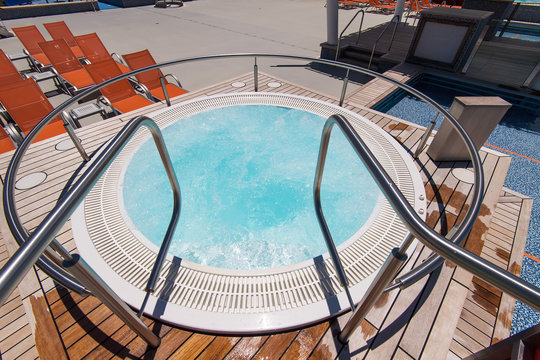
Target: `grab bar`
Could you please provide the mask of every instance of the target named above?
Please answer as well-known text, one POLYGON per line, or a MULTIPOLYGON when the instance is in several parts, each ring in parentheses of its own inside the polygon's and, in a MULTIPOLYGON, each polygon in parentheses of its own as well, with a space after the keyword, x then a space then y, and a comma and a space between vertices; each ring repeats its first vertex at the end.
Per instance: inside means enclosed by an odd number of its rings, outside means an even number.
MULTIPOLYGON (((53 209, 30 236, 21 246, 0 271, 0 305, 4 302, 42 253, 46 250, 56 234, 61 228, 101 176, 138 129, 144 125, 150 130, 170 181, 176 206, 169 228, 174 229, 179 213, 180 195, 180 189, 160 129, 154 121, 144 115, 132 120, 114 137, 103 151, 96 158, 66 194, 61 198, 53 209)), ((74 255, 64 261, 64 266, 78 279, 84 278, 86 286, 107 305, 129 326, 148 343, 154 347, 159 345, 160 339, 137 317, 133 314, 129 308, 78 255, 74 255)), ((31 141, 24 140, 26 145, 31 141)))
MULTIPOLYGON (((328 142, 334 124, 338 125, 357 154, 362 160, 394 209, 413 236, 420 240, 423 244, 446 259, 470 272, 535 309, 540 311, 540 289, 455 244, 433 230, 421 219, 362 139, 358 135, 347 120, 342 115, 333 115, 325 123, 321 143, 328 142)), ((394 250, 365 295, 363 300, 368 299, 376 299, 381 294, 400 264, 400 257, 410 242, 411 236, 399 248, 394 250)), ((480 162, 479 156, 470 138, 461 127, 455 127, 464 141, 471 156, 475 172, 475 190, 479 187, 483 188, 483 173, 481 167, 476 167, 480 162)), ((350 337, 370 309, 370 307, 363 307, 361 302, 357 310, 353 314, 343 329, 339 336, 340 341, 347 342, 350 337)), ((465 238, 469 233, 474 223, 475 217, 462 222, 453 237, 459 239, 465 238)), ((471 207, 479 207, 481 203, 473 200, 471 207)))
POLYGON ((342 31, 340 34, 337 45, 336 50, 336 54, 334 60, 337 61, 340 51, 340 44, 344 33, 351 24, 355 19, 359 13, 362 13, 362 17, 361 20, 357 37, 356 44, 358 44, 359 39, 363 24, 365 13, 362 9, 357 11, 357 12, 352 18, 342 31))
POLYGON ((372 52, 371 53, 370 58, 367 69, 370 69, 370 65, 371 65, 375 50, 378 43, 386 31, 390 24, 394 22, 395 18, 397 21, 394 26, 394 30, 393 31, 392 36, 387 52, 389 52, 393 43, 398 23, 399 24, 400 20, 400 16, 398 15, 394 15, 394 16, 389 23, 387 23, 383 30, 377 38, 372 48, 372 52))

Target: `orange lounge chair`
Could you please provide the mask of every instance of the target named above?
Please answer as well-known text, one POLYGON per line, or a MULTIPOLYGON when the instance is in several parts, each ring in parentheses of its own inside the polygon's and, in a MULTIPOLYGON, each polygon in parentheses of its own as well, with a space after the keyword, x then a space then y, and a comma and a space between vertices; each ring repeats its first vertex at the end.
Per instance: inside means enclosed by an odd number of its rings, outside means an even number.
MULTIPOLYGON (((109 53, 96 33, 92 33, 88 34, 75 36, 75 40, 86 58, 90 63, 94 63, 103 61, 113 57, 114 56, 118 56, 114 53, 110 54, 109 53)), ((120 62, 117 61, 117 65, 124 74, 132 70, 120 62)))
POLYGON ((23 78, 19 72, 15 67, 11 61, 5 54, 0 48, 0 84, 15 82, 23 80, 23 78))
MULTIPOLYGON (((161 85, 160 76, 162 76, 165 83, 165 85, 169 98, 173 98, 187 93, 187 91, 181 88, 180 82, 174 75, 168 74, 164 76, 159 69, 153 69, 136 75, 138 81, 147 87, 151 94, 156 98, 160 100, 164 100, 165 96, 161 85), (176 86, 167 82, 166 76, 170 76, 174 78, 178 85, 176 86)), ((124 60, 125 60, 130 68, 134 70, 157 64, 148 50, 143 50, 138 52, 123 55, 124 60)))
MULTIPOLYGON (((153 104, 153 102, 136 93, 135 91, 127 79, 123 79, 106 86, 100 89, 106 103, 117 113, 123 113, 138 109, 145 106, 153 104)), ((122 74, 122 73, 117 64, 112 58, 103 61, 85 65, 86 68, 96 84, 97 84, 122 74)))
POLYGON ((384 12, 388 12, 396 10, 395 9, 395 5, 388 4, 384 4, 379 0, 369 0, 370 2, 371 7, 381 10, 384 12))
POLYGON ((17 37, 23 45, 25 49, 25 53, 29 55, 31 60, 32 66, 35 70, 41 72, 45 68, 46 68, 52 65, 39 46, 39 43, 45 42, 44 38, 35 25, 29 25, 31 26, 12 28, 17 37))
MULTIPOLYGON (((31 78, 4 85, 0 88, 0 102, 4 109, 2 114, 5 118, 8 126, 16 125, 24 135, 28 134, 37 123, 54 109, 39 87, 31 78)), ((57 116, 40 132, 34 141, 39 141, 64 133, 63 121, 57 116)), ((19 133, 20 139, 15 139, 15 142, 22 140, 23 137, 17 129, 15 130, 19 133)))
POLYGON ((15 147, 11 139, 6 132, 3 127, 0 127, 0 153, 4 153, 15 149, 15 147))
POLYGON ((60 87, 64 89, 68 94, 73 95, 78 91, 94 84, 94 82, 86 70, 81 64, 64 39, 41 42, 39 45, 51 63, 58 76, 60 87))
POLYGON ((72 33, 64 21, 58 21, 60 22, 46 23, 43 24, 46 29, 51 36, 53 40, 64 39, 73 52, 77 58, 84 58, 84 55, 82 51, 79 47, 72 33))

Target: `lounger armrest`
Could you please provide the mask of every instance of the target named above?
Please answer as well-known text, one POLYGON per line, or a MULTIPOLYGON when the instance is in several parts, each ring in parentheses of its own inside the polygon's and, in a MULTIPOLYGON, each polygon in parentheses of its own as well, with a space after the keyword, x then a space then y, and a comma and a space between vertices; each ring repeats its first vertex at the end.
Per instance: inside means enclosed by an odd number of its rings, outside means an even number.
POLYGON ((128 66, 122 57, 116 53, 112 52, 114 53, 111 53, 111 57, 116 61, 127 67, 128 66))
POLYGON ((74 95, 73 91, 77 91, 77 88, 65 80, 57 71, 54 67, 51 67, 50 71, 54 73, 55 77, 54 76, 55 82, 58 88, 62 88, 66 93, 67 95, 72 96, 74 95), (75 89, 72 91, 70 89, 70 87, 75 89))
POLYGON ((112 112, 116 115, 122 114, 112 105, 112 104, 106 97, 102 95, 97 100, 98 104, 100 102, 107 106, 111 108, 112 112))
POLYGON ((68 124, 74 129, 80 128, 81 126, 78 120, 74 118, 71 114, 66 111, 62 111, 60 115, 61 119, 64 121, 64 125, 66 123, 68 124))
POLYGON ((16 147, 20 145, 24 139, 24 137, 22 133, 15 125, 11 123, 8 123, 3 126, 4 130, 8 135, 11 140, 16 147))
POLYGON ((169 76, 173 78, 177 84, 178 87, 182 88, 182 86, 178 78, 173 74, 166 74, 165 77, 166 78, 169 76))
POLYGON ((137 90, 141 92, 150 100, 154 102, 154 97, 149 90, 145 85, 139 82, 137 84, 137 90))

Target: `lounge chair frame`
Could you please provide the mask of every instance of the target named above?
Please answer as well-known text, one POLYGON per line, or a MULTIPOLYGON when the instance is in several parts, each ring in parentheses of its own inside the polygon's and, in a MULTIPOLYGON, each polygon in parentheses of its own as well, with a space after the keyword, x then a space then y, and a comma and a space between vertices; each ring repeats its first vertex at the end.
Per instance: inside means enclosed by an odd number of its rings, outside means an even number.
MULTIPOLYGON (((99 83, 117 76, 121 76, 122 73, 116 62, 111 58, 94 64, 86 65, 87 70, 96 83, 99 83), (98 66, 102 66, 102 72, 92 69, 92 68, 98 66), (108 65, 111 68, 109 69, 103 67, 108 65), (97 75, 103 78, 101 79, 96 78, 96 75, 97 75), (104 73, 109 70, 111 71, 105 75, 104 73)), ((129 80, 126 82, 131 90, 126 90, 152 103, 154 102, 154 98, 151 94, 147 87, 142 84, 138 83, 134 87, 129 80), (143 96, 139 93, 142 92, 146 97, 143 96)), ((104 104, 112 109, 113 114, 118 115, 124 113, 114 105, 114 102, 109 99, 104 93, 105 88, 100 89, 101 94, 98 98, 98 103, 104 104)), ((124 99, 134 97, 132 96, 128 96, 124 99)))

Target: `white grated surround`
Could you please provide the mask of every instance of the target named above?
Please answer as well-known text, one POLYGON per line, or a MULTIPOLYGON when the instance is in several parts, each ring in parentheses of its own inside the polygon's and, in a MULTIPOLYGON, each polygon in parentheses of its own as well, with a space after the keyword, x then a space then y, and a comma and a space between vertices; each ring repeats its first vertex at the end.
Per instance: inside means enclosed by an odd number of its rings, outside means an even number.
MULTIPOLYGON (((225 270, 207 267, 169 256, 162 270, 158 288, 154 295, 184 310, 188 309, 227 314, 256 314, 271 313, 309 307, 313 314, 312 322, 331 316, 336 310, 329 310, 328 299, 343 292, 327 253, 323 262, 316 264, 311 260, 292 266, 275 269, 248 271, 225 270), (312 304, 320 304, 320 314, 313 310, 312 304)), ((86 227, 92 243, 102 259, 115 273, 140 290, 144 290, 153 265, 157 250, 147 241, 142 240, 126 225, 119 203, 119 182, 124 166, 129 162, 134 151, 151 135, 143 128, 135 136, 83 202, 86 227)), ((150 114, 162 129, 184 117, 213 108, 237 105, 274 105, 306 110, 326 118, 335 113, 344 115, 351 123, 416 210, 426 209, 423 200, 424 189, 415 165, 403 148, 386 133, 367 120, 345 109, 319 101, 303 97, 270 93, 243 93, 199 98, 150 114)), ((399 246, 408 232, 387 202, 383 200, 378 213, 369 226, 358 238, 353 238, 338 247, 340 257, 343 263, 355 301, 359 301, 372 278, 394 247, 399 246)), ((182 323, 182 320, 164 319, 168 321, 182 323)), ((341 305, 338 310, 342 312, 347 305, 341 305)))

